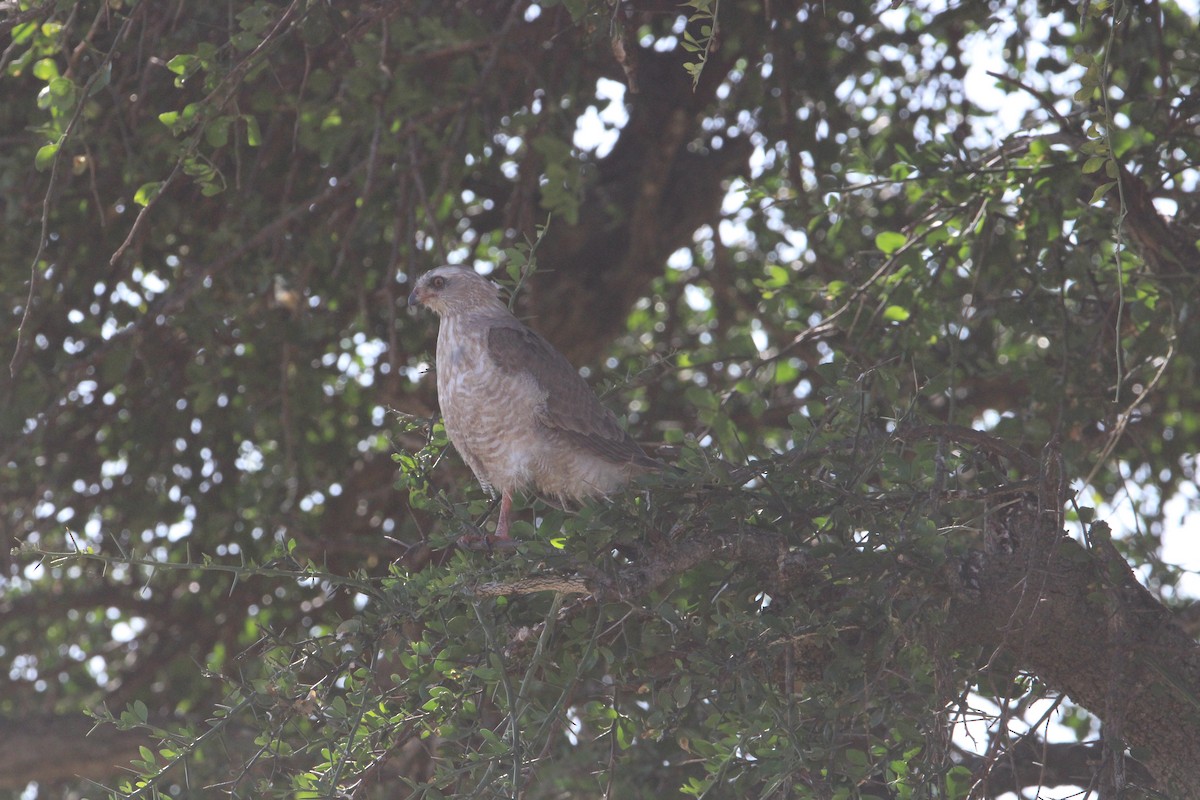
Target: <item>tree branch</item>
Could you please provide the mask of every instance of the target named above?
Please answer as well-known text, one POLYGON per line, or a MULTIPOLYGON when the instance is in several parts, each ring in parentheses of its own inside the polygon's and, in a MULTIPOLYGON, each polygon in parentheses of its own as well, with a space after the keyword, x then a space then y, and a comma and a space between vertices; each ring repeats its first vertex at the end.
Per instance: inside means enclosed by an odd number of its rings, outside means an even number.
MULTIPOLYGON (((955 747, 954 759, 971 770, 979 796, 995 798, 1008 793, 1018 793, 1029 787, 1088 786, 1092 784, 1102 757, 1102 746, 1098 743, 1048 743, 1036 737, 1019 738, 1001 755, 989 758, 955 747)), ((1127 763, 1129 777, 1136 783, 1147 786, 1152 779, 1145 767, 1138 762, 1129 759, 1127 763)))

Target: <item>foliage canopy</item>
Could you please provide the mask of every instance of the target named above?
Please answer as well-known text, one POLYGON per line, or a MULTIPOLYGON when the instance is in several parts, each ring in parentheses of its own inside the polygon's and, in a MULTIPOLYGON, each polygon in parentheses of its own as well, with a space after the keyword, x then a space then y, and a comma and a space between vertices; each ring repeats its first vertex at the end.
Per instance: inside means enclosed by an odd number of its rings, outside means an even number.
POLYGON ((154 3, 131 0, 23 0, 0 4, 0 288, 8 302, 0 423, 0 521, 14 545, 0 605, 0 787, 15 796, 98 780, 120 796, 351 797, 643 797, 980 798, 1060 786, 1117 796, 1200 797, 1200 658, 1175 569, 1157 556, 1174 508, 1194 508, 1200 412, 1196 163, 1200 163, 1200 38, 1195 17, 1172 2, 744 2, 304 2, 154 3), (579 365, 640 437, 681 468, 573 515, 530 501, 513 553, 464 552, 453 543, 490 509, 436 423, 429 320, 405 311, 412 276, 441 262, 474 263, 515 289, 515 306, 579 365), (980 106, 981 87, 1005 109, 1027 109, 1022 120, 980 106), (1052 719, 1079 741, 1046 739, 1052 719), (989 47, 1004 66, 984 75, 989 47))

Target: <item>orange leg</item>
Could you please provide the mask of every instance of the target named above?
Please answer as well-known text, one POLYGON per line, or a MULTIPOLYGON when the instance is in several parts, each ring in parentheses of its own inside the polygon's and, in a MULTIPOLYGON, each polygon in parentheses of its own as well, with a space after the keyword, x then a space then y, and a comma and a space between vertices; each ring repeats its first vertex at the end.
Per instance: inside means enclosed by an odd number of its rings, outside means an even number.
POLYGON ((500 510, 494 535, 496 539, 506 540, 510 538, 509 533, 510 520, 512 501, 511 492, 504 491, 502 495, 500 510))

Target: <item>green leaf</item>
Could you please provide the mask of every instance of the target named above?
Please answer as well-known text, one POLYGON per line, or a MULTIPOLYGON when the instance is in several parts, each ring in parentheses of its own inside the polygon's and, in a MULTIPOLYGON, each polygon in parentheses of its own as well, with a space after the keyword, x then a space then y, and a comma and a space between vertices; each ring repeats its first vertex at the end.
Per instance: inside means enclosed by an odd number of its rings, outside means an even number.
POLYGON ((690 676, 686 675, 682 675, 671 692, 677 708, 681 709, 686 707, 691 701, 694 689, 690 676))
POLYGON ((189 54, 179 54, 170 59, 166 65, 169 70, 183 77, 197 61, 196 56, 189 54))
POLYGON ((907 241, 907 237, 902 233, 890 231, 885 231, 876 235, 875 240, 876 247, 885 254, 889 255, 900 249, 907 241))
POLYGON ((111 63, 105 63, 100 71, 90 85, 88 89, 88 96, 93 97, 109 85, 111 81, 112 67, 111 63))
POLYGON ((38 29, 37 22, 28 22, 14 27, 11 31, 11 42, 18 45, 24 44, 38 29))
POLYGON ((61 76, 56 62, 52 59, 48 58, 44 58, 35 63, 32 69, 33 76, 41 80, 48 81, 61 76))
POLYGON ((908 320, 911 315, 910 311, 903 307, 896 305, 889 305, 884 309, 883 316, 885 320, 896 322, 902 322, 908 320))
POLYGON ((143 207, 148 206, 158 196, 164 184, 163 180, 155 182, 149 182, 141 185, 135 193, 134 198, 134 202, 143 207))
POLYGON ((716 395, 710 391, 704 388, 696 386, 690 386, 684 392, 684 398, 688 404, 700 410, 710 412, 715 412, 719 407, 719 401, 716 395))
POLYGON ((769 288, 774 289, 786 286, 790 282, 791 274, 785 267, 775 264, 768 264, 766 270, 769 276, 761 285, 765 288, 769 288))
POLYGON ((251 115, 244 115, 243 117, 247 126, 247 144, 252 147, 259 147, 262 143, 262 136, 257 119, 251 115))
POLYGON ((1116 181, 1112 181, 1101 184, 1097 187, 1089 201, 1089 205, 1097 203, 1112 187, 1116 185, 1116 181))
POLYGON ((48 82, 49 89, 52 95, 62 98, 69 97, 73 94, 75 88, 74 84, 69 78, 61 77, 55 77, 48 82))
POLYGON ((35 166, 38 171, 43 171, 51 165, 61 145, 62 139, 42 146, 37 152, 35 156, 35 166))
POLYGON ((228 142, 228 132, 231 121, 231 118, 223 116, 216 119, 206 125, 204 129, 205 140, 211 147, 218 148, 225 146, 228 142))

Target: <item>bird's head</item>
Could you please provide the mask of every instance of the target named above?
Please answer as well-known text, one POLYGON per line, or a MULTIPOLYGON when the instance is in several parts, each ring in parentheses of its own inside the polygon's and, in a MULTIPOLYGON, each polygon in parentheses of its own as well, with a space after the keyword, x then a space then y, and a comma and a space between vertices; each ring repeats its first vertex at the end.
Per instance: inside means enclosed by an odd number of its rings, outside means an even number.
POLYGON ((423 305, 441 316, 481 310, 491 307, 501 310, 508 310, 499 297, 499 287, 489 279, 468 268, 457 266, 441 266, 423 274, 418 280, 408 299, 408 305, 423 305))

